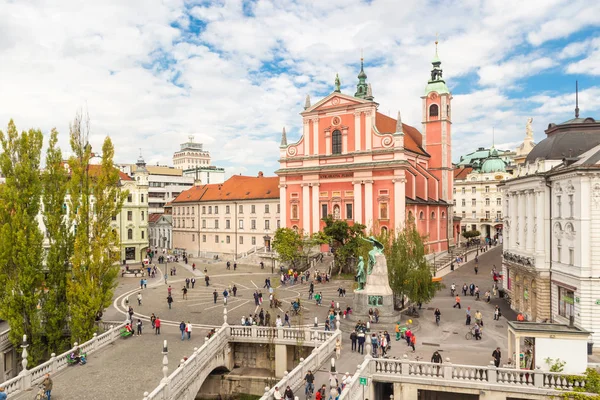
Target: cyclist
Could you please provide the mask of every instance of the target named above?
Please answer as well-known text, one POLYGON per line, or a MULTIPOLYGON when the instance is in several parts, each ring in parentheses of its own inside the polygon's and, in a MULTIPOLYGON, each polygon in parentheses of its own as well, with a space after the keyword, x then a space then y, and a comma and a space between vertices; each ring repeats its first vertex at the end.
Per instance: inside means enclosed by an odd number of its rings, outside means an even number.
POLYGON ((310 369, 305 376, 304 380, 306 384, 305 389, 305 393, 307 397, 311 396, 314 391, 314 376, 311 371, 310 369))
POLYGON ((440 325, 439 324, 441 316, 441 313, 439 309, 440 308, 436 308, 435 312, 434 312, 436 324, 440 325))

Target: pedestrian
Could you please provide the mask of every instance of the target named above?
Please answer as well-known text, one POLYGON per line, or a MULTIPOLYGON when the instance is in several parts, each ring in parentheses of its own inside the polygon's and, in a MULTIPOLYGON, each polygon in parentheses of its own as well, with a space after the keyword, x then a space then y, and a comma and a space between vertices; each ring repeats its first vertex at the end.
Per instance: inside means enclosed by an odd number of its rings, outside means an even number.
POLYGON ((478 265, 476 260, 476 263, 474 267, 475 275, 479 274, 478 273, 478 265))
POLYGON ((357 341, 358 337, 356 331, 352 331, 351 335, 350 333, 351 347, 351 352, 352 352, 356 351, 357 347, 357 341))
POLYGON ((168 295, 167 298, 168 308, 171 309, 172 307, 173 299, 171 295, 168 295))
POLYGON ((238 270, 237 269, 237 264, 238 263, 234 262, 233 267, 234 267, 234 271, 238 270))
POLYGON ((190 284, 190 279, 188 278, 186 278, 185 283, 186 288, 188 288, 189 290, 190 284))
POLYGON ((265 326, 271 326, 270 323, 271 316, 269 312, 267 311, 265 315, 265 326))
POLYGON ((186 325, 184 321, 181 321, 179 328, 181 333, 181 340, 183 341, 185 337, 186 325))
POLYGON ((498 347, 493 351, 492 356, 494 360, 494 364, 497 368, 498 367, 500 366, 501 356, 501 352, 500 347, 498 347))
POLYGON ((399 341, 401 336, 401 331, 400 322, 399 320, 396 324, 395 329, 396 337, 396 341, 399 341))
POLYGON ((214 303, 215 305, 217 302, 217 300, 218 294, 216 290, 216 288, 213 293, 214 303))
POLYGON ((498 306, 495 306, 494 315, 494 320, 499 320, 500 314, 500 310, 498 306))
POLYGON ((465 282, 462 288, 463 296, 466 296, 467 294, 468 287, 466 283, 467 282, 465 282))
POLYGON ((291 328, 290 320, 288 311, 286 311, 284 317, 284 325, 286 324, 291 328))
POLYGON ((147 279, 144 278, 143 282, 144 286, 144 289, 148 288, 147 287, 147 279))
POLYGON ((471 283, 469 287, 470 296, 474 296, 475 287, 474 283, 471 283))
POLYGON ((143 280, 144 281, 142 277, 140 280, 140 289, 143 289, 143 282, 144 284, 143 280))
POLYGON ((138 306, 141 306, 142 304, 142 295, 140 291, 137 296, 138 306))
POLYGON ((281 400, 283 397, 280 391, 278 386, 275 386, 275 389, 273 395, 275 400, 281 400))
POLYGON ((188 322, 185 329, 186 329, 187 335, 188 340, 191 340, 192 326, 191 322, 188 319, 188 322))
POLYGON ((481 338, 481 331, 480 326, 476 323, 474 326, 474 332, 475 340, 480 340, 481 338))
POLYGON ((43 389, 45 393, 47 400, 51 400, 51 393, 53 386, 53 382, 51 378, 49 373, 47 373, 42 383, 43 389))
POLYGON ((194 288, 196 282, 195 278, 192 278, 191 280, 192 288, 194 288))
POLYGON ((223 302, 225 306, 227 305, 227 301, 228 293, 227 289, 225 289, 222 294, 223 294, 223 302))
POLYGON ((470 325, 471 324, 471 320, 470 307, 467 307, 466 314, 466 325, 470 325))
POLYGON ((170 285, 169 284, 168 291, 168 292, 169 297, 172 293, 172 289, 170 285))
POLYGON ((155 323, 156 317, 154 313, 152 313, 150 319, 152 325, 152 329, 156 328, 155 327, 155 323))
POLYGON ((155 335, 160 335, 160 328, 161 322, 159 318, 160 317, 156 317, 155 322, 155 335))
POLYGON ((166 272, 164 275, 164 281, 166 285, 167 283, 168 276, 166 272))
POLYGON ((5 400, 7 399, 7 395, 5 391, 5 388, 0 386, 0 400, 5 400))
POLYGON ((335 347, 336 357, 338 359, 340 358, 341 354, 341 350, 342 346, 341 339, 338 337, 336 341, 335 347))
POLYGON ((476 310, 475 315, 474 313, 475 323, 483 327, 482 314, 479 310, 476 310))
POLYGON ((357 335, 358 337, 358 348, 357 352, 359 352, 362 356, 364 353, 364 345, 366 340, 364 331, 362 330, 361 329, 357 335))
POLYGON ((412 351, 414 354, 415 350, 416 340, 416 336, 413 334, 412 333, 410 341, 410 346, 412 347, 412 351))
POLYGON ((461 309, 461 305, 460 300, 461 302, 460 296, 457 295, 455 299, 455 306, 454 304, 453 308, 459 307, 457 308, 461 309))
POLYGON ((231 263, 229 262, 231 261, 227 261, 226 265, 226 269, 229 270, 230 270, 231 263))
POLYGON ((131 322, 133 322, 133 318, 132 318, 134 314, 133 308, 130 306, 128 310, 129 320, 131 322))
POLYGON ((207 288, 209 285, 209 281, 210 279, 208 275, 205 275, 205 281, 207 288))
POLYGON ((277 316, 275 324, 276 327, 282 327, 282 321, 280 315, 277 315, 277 316))
POLYGON ((137 324, 137 335, 140 336, 142 335, 142 323, 141 319, 138 319, 137 324))
MULTIPOLYGON (((284 394, 284 399, 287 400, 294 400, 294 395, 292 390, 290 386, 287 386, 285 391, 284 394)), ((235 263, 234 265, 234 270, 235 268, 235 263)))
POLYGON ((411 335, 412 337, 412 332, 409 327, 405 332, 405 339, 407 343, 407 347, 408 346, 410 345, 411 335))
POLYGON ((187 298, 187 291, 188 289, 184 286, 182 289, 183 295, 183 299, 186 300, 187 298))
POLYGON ((238 290, 236 285, 234 283, 233 289, 232 287, 232 291, 235 298, 236 297, 237 291, 238 290))

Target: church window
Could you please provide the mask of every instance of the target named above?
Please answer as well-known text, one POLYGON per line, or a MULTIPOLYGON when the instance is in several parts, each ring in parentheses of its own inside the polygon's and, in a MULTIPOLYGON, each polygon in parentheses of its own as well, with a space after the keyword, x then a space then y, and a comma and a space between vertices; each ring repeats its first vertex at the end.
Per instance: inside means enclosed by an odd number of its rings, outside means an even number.
POLYGON ((243 214, 243 205, 239 205, 239 214, 243 214))
POLYGON ((435 219, 435 212, 431 212, 431 218, 432 220, 435 219))
POLYGON ((488 193, 489 193, 490 189, 490 187, 489 186, 485 186, 485 192, 488 193))
POLYGON ((265 204, 265 213, 268 214, 270 212, 268 203, 266 206, 265 204))
POLYGON ((218 219, 214 221, 215 229, 218 229, 219 227, 219 221, 218 219))
POLYGON ((206 214, 206 206, 202 206, 202 214, 206 214))
POLYGON ((243 236, 240 236, 239 239, 239 244, 243 244, 243 236))
POLYGON ((145 212, 143 211, 141 211, 141 220, 144 221, 145 219, 145 212))
POLYGON ((128 211, 127 214, 127 221, 132 221, 133 219, 133 213, 132 211, 128 211))
POLYGON ((388 228, 386 226, 382 226, 381 230, 381 234, 384 235, 386 235, 388 232, 388 228))
POLYGON ((251 230, 255 230, 256 228, 256 220, 252 219, 254 220, 251 220, 251 230))
POLYGON ((388 203, 386 202, 382 202, 379 206, 380 215, 380 219, 388 219, 388 203))
POLYGON ((203 219, 202 222, 202 228, 206 228, 206 220, 203 219))
POLYGON ((477 203, 476 199, 472 199, 472 206, 476 206, 476 201, 477 203))
POLYGON ((255 214, 255 205, 251 205, 251 214, 255 214))
POLYGON ((128 229, 127 234, 128 240, 132 240, 133 238, 133 231, 132 229, 128 229))
POLYGON ((445 212, 442 212, 441 214, 441 218, 444 219, 445 217, 445 212))
POLYGON ((226 220, 225 223, 225 229, 230 229, 230 220, 226 220))
POLYGON ((327 204, 321 204, 321 218, 326 218, 328 214, 328 208, 327 204))
POLYGON ((570 218, 573 218, 574 214, 574 206, 573 195, 568 195, 569 201, 569 207, 570 213, 569 213, 570 218))
POLYGON ((408 221, 412 221, 413 219, 413 215, 412 211, 409 211, 408 216, 408 221))
POLYGON ((252 245, 256 245, 256 237, 252 236, 254 237, 251 237, 251 243, 252 245))
POLYGON ((264 221, 265 223, 265 230, 270 230, 270 220, 266 220, 264 221))
POLYGON ((141 203, 144 203, 144 194, 141 194, 141 203))
POLYGON ((422 220, 424 219, 424 213, 422 210, 419 215, 419 219, 422 220))
POLYGON ((206 242, 206 235, 202 235, 202 242, 206 242))
MULTIPOLYGON (((214 209, 214 213, 217 214, 218 214, 218 206, 215 206, 214 209)), ((193 211, 193 208, 192 209, 193 211)), ((193 215, 193 212, 192 213, 193 215)))
POLYGON ((485 204, 486 206, 490 206, 490 198, 486 198, 485 200, 485 204))
POLYGON ((230 242, 230 237, 228 234, 226 237, 226 243, 229 244, 230 242))
POLYGON ((353 204, 346 204, 346 219, 350 219, 349 220, 353 219, 353 204))
POLYGON ((276 213, 279 214, 280 212, 280 206, 279 202, 276 206, 276 213))
POLYGON ((574 298, 575 300, 574 292, 568 289, 558 286, 558 314, 564 317, 569 317, 574 315, 574 298))
POLYGON ((132 196, 130 193, 127 198, 127 202, 131 203, 132 201, 132 196))
POLYGON ((335 130, 332 135, 332 154, 341 154, 342 152, 342 138, 341 133, 339 130, 335 130))
POLYGON ((238 228, 240 229, 244 229, 244 222, 241 218, 238 222, 238 228))
MULTIPOLYGON (((212 214, 212 206, 208 206, 208 214, 212 214)), ((189 214, 189 209, 188 212, 189 214)))
POLYGON ((230 206, 226 206, 225 208, 225 212, 226 214, 230 214, 230 206))
POLYGON ((215 235, 215 243, 219 243, 219 236, 217 235, 215 235))
POLYGON ((429 112, 429 116, 432 117, 438 117, 439 115, 439 108, 437 104, 432 104, 430 107, 429 112))
POLYGON ((293 204, 291 207, 291 219, 297 220, 298 218, 298 206, 297 204, 293 204))

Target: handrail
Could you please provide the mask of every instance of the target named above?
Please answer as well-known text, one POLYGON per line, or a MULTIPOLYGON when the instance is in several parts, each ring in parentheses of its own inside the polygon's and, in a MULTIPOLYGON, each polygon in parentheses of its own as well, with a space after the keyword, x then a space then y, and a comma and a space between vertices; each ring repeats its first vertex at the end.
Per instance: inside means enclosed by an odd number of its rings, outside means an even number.
POLYGON ((4 388, 7 395, 16 394, 32 389, 36 385, 44 379, 45 374, 49 373, 53 374, 68 366, 68 359, 71 353, 78 348, 83 353, 90 354, 113 342, 120 337, 120 329, 124 327, 125 323, 120 324, 105 332, 99 335, 95 333, 91 339, 79 345, 75 346, 69 350, 57 356, 53 352, 51 359, 33 368, 23 370, 18 376, 0 384, 4 388))

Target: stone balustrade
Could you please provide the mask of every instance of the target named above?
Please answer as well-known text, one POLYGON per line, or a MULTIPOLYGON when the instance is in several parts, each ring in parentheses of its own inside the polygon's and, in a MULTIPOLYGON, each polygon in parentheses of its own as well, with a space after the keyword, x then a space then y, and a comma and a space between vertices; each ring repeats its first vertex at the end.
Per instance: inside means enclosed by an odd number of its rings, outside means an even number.
POLYGON ((349 383, 342 392, 339 400, 353 400, 361 398, 362 394, 359 378, 364 377, 380 382, 389 382, 410 383, 421 385, 424 389, 428 385, 442 387, 467 388, 483 390, 495 390, 515 393, 519 392, 543 396, 558 396, 565 391, 578 390, 586 386, 582 375, 580 381, 575 381, 568 379, 569 375, 538 370, 526 370, 502 368, 497 368, 493 365, 487 366, 459 365, 448 362, 441 364, 409 360, 405 358, 400 360, 382 359, 375 359, 368 356, 358 369, 349 383))
POLYGON ((33 388, 43 380, 46 373, 54 374, 67 366, 69 355, 78 347, 82 353, 90 354, 113 342, 120 337, 120 329, 124 327, 126 323, 120 323, 100 335, 94 334, 92 339, 73 348, 57 356, 53 352, 49 360, 31 369, 23 369, 18 376, 0 384, 8 395, 14 395, 33 388))
POLYGON ((229 326, 229 340, 235 342, 239 341, 244 342, 270 343, 277 344, 287 344, 292 345, 300 343, 307 346, 317 346, 331 338, 336 332, 328 331, 316 330, 312 328, 303 328, 263 327, 254 325, 252 326, 229 326))

